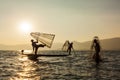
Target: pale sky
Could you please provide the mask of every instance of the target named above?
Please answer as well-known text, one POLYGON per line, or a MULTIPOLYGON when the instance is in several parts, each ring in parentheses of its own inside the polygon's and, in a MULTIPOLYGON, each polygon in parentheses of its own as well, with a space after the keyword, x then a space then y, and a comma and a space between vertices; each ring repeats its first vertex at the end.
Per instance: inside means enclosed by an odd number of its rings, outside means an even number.
POLYGON ((92 40, 93 36, 97 36, 96 35, 100 37, 100 39, 116 37, 120 37, 120 0, 0 0, 0 44, 25 44, 30 42, 31 36, 27 33, 23 32, 22 29, 19 28, 19 25, 24 21, 28 22, 32 27, 32 32, 38 32, 51 33, 56 35, 54 43, 55 42, 63 42, 66 40, 83 42, 84 41, 92 40))

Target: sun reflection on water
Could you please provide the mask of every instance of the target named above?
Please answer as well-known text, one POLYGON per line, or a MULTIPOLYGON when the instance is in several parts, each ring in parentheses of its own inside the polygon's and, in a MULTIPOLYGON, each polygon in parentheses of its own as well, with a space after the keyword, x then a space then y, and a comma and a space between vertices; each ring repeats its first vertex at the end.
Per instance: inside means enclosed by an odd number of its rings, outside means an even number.
MULTIPOLYGON (((9 79, 12 80, 40 80, 40 77, 38 73, 37 75, 36 69, 38 69, 37 63, 36 65, 35 62, 30 60, 28 57, 29 56, 23 55, 21 55, 18 59, 21 63, 20 62, 21 69, 17 74, 18 77, 15 79, 9 79)), ((29 50, 25 52, 31 52, 29 50)))
POLYGON ((22 57, 18 58, 20 61, 24 61, 28 60, 28 59, 27 55, 26 57, 22 57))

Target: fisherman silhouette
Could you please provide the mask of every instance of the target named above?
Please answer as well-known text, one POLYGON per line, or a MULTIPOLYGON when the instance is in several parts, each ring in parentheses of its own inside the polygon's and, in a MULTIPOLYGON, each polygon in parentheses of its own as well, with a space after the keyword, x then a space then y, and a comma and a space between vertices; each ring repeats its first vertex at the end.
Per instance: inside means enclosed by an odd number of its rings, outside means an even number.
POLYGON ((37 54, 37 52, 39 47, 43 47, 47 45, 42 44, 38 44, 37 45, 38 41, 39 40, 35 41, 32 39, 31 40, 33 51, 35 54, 36 56, 37 54))
POLYGON ((100 54, 99 54, 101 50, 100 42, 98 36, 95 36, 92 43, 91 47, 92 51, 94 48, 95 52, 93 56, 93 60, 94 58, 97 64, 98 63, 101 61, 100 54))
POLYGON ((72 42, 70 43, 69 43, 67 51, 69 54, 70 56, 71 54, 71 49, 75 50, 73 48, 73 42, 72 42))

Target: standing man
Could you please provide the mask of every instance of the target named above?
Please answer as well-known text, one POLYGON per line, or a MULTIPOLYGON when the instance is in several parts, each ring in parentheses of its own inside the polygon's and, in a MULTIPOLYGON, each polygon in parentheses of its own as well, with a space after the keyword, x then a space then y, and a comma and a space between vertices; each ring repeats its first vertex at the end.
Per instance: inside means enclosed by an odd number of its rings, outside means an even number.
POLYGON ((71 49, 75 50, 73 48, 73 42, 72 42, 70 43, 69 43, 67 51, 69 54, 70 56, 71 54, 71 49))
POLYGON ((96 62, 99 63, 100 60, 101 62, 100 54, 99 54, 101 50, 100 42, 98 37, 96 36, 95 36, 92 43, 91 47, 92 51, 94 48, 95 52, 93 56, 93 60, 94 58, 96 62))

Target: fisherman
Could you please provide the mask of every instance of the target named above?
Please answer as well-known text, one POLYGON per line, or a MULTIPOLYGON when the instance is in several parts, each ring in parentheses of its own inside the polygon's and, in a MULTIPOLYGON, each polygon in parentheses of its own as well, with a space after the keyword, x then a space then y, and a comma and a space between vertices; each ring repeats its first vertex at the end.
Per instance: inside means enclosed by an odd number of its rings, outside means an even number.
POLYGON ((101 49, 100 42, 98 36, 95 36, 94 38, 91 46, 91 50, 93 50, 94 47, 95 53, 93 56, 93 60, 94 58, 98 64, 100 60, 101 62, 101 58, 99 52, 100 54, 101 49))
POLYGON ((37 52, 39 47, 43 47, 47 45, 41 44, 37 44, 38 42, 38 38, 37 41, 34 41, 32 38, 31 40, 33 51, 35 54, 36 56, 37 54, 37 52))
POLYGON ((69 54, 70 56, 71 54, 71 49, 75 50, 73 48, 73 42, 72 42, 70 43, 69 43, 67 51, 69 54))

